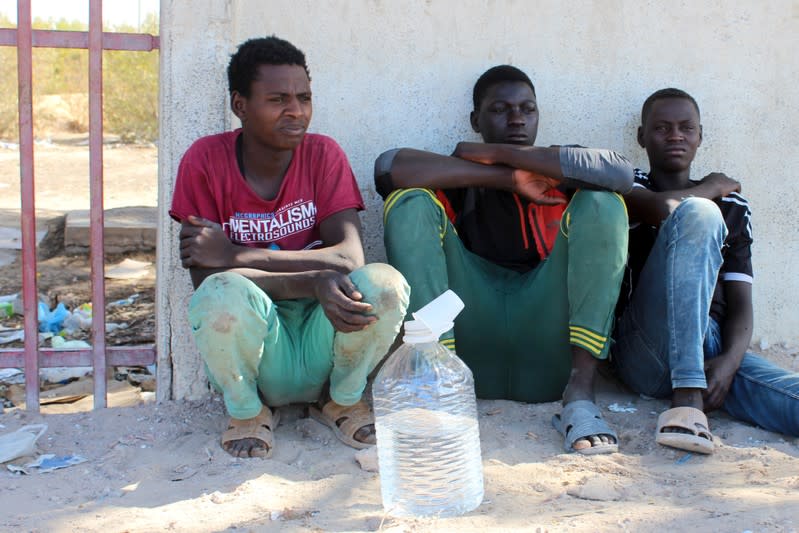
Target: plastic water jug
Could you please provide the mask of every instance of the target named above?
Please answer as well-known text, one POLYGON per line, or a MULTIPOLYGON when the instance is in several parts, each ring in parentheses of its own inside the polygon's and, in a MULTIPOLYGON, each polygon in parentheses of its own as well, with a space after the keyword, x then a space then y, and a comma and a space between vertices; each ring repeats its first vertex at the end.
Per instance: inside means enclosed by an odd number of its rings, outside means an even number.
POLYGON ((438 336, 452 328, 454 318, 463 308, 463 302, 450 290, 412 315, 416 319, 405 323, 404 344, 391 355, 377 375, 373 388, 378 459, 383 506, 389 514, 397 516, 453 516, 471 511, 481 503, 483 496, 483 476, 473 376, 469 368, 452 352, 438 342, 438 336))

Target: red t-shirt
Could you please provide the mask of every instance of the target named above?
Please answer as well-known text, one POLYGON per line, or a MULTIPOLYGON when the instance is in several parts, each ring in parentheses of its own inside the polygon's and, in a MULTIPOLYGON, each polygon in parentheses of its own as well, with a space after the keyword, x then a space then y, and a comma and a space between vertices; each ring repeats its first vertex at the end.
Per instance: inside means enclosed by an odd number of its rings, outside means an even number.
POLYGON ((232 242, 246 246, 290 250, 310 249, 322 245, 318 225, 329 216, 346 209, 364 210, 363 201, 346 155, 333 139, 319 134, 307 134, 295 151, 277 195, 274 200, 264 200, 254 192, 240 172, 236 155, 236 141, 240 130, 200 138, 185 153, 179 166, 170 214, 178 222, 193 214, 221 224, 232 242))

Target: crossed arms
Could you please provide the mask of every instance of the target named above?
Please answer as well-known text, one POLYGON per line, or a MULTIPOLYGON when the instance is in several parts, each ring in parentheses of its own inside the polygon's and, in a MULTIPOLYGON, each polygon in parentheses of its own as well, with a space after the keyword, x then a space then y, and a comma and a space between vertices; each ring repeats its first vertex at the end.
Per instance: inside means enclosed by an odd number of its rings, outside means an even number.
POLYGON ((235 272, 251 280, 274 300, 302 298, 315 298, 320 302, 328 318, 337 330, 346 332, 362 330, 377 319, 364 313, 372 312, 372 306, 360 301, 363 297, 348 277, 348 273, 364 264, 360 223, 355 209, 346 209, 328 217, 320 223, 320 233, 323 243, 322 247, 309 250, 290 251, 245 247, 230 241, 220 224, 195 216, 189 216, 181 222, 180 239, 180 253, 182 265, 189 270, 195 290, 207 276, 219 272, 235 272))
POLYGON ((563 203, 565 199, 546 195, 550 190, 560 185, 605 189, 620 192, 630 191, 633 183, 633 167, 624 157, 611 151, 572 147, 544 147, 462 142, 458 144, 451 156, 404 148, 382 153, 375 164, 375 184, 378 191, 384 197, 394 189, 420 187, 439 189, 470 187, 488 187, 517 193, 531 201, 541 204, 563 203))

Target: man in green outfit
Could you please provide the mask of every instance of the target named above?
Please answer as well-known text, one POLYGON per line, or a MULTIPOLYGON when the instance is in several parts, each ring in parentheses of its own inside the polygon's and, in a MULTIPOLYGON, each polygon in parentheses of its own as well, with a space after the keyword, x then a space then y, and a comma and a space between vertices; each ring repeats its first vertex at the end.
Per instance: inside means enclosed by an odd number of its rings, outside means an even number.
POLYGON ((195 287, 188 314, 196 344, 211 383, 221 392, 230 420, 220 443, 229 454, 240 457, 270 457, 281 405, 307 401, 312 416, 330 427, 341 441, 357 449, 375 444, 373 412, 361 398, 369 376, 397 335, 406 310, 408 287, 401 275, 388 265, 365 265, 358 211, 363 209, 362 199, 345 153, 331 137, 307 132, 313 111, 311 87, 305 55, 290 42, 273 36, 243 42, 229 61, 228 74, 231 107, 242 128, 200 138, 184 154, 178 172, 170 215, 181 223, 180 254, 195 287))
POLYGON ((627 242, 627 215, 621 195, 632 187, 634 169, 626 159, 614 152, 576 147, 535 147, 539 114, 534 86, 527 75, 513 66, 503 65, 488 69, 475 84, 470 122, 486 143, 460 143, 451 157, 406 148, 387 151, 375 163, 375 185, 384 199, 385 243, 389 262, 403 274, 411 286, 410 313, 450 288, 455 291, 466 304, 453 329, 443 335, 442 342, 462 358, 474 373, 477 396, 539 403, 563 398, 564 411, 552 421, 565 438, 565 449, 587 454, 616 452, 617 434, 603 421, 594 401, 593 385, 598 363, 607 357, 614 310, 625 265, 627 242))

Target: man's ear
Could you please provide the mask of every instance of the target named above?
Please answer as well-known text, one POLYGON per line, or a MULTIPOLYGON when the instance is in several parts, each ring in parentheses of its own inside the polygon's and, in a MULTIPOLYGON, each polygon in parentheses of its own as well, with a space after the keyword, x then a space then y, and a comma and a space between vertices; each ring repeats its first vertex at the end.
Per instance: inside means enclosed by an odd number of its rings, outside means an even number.
POLYGON ((246 99, 237 91, 233 91, 231 94, 231 110, 243 123, 246 117, 246 99))
POLYGON ((700 123, 699 130, 699 142, 698 146, 702 146, 701 145, 703 138, 703 128, 701 124, 700 123))
POLYGON ((474 132, 479 134, 480 133, 480 129, 478 123, 478 115, 477 111, 472 111, 470 114, 470 121, 472 128, 474 132))
POLYGON ((643 130, 643 126, 639 126, 637 132, 637 139, 638 143, 642 148, 646 148, 645 143, 644 145, 643 130))

